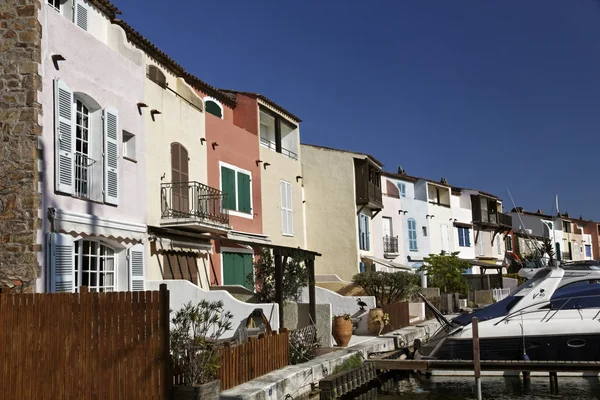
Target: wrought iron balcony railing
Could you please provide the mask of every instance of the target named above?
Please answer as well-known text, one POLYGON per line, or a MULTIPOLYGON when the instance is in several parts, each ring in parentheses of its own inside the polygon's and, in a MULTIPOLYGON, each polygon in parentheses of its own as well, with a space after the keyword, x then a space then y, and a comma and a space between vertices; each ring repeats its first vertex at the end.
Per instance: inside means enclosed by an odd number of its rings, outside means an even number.
POLYGON ((94 201, 102 201, 103 179, 103 168, 102 164, 81 153, 75 153, 75 164, 74 168, 75 172, 74 195, 76 197, 87 199, 94 201))
POLYGON ((392 237, 388 236, 384 236, 386 237, 383 237, 383 241, 384 253, 398 253, 398 237, 396 236, 392 237))
MULTIPOLYGON (((260 138, 260 143, 264 146, 274 151, 278 152, 277 149, 277 144, 263 137, 260 138)), ((294 152, 285 148, 281 147, 281 149, 280 153, 290 158, 291 159, 296 160, 298 159, 298 155, 294 152)))
POLYGON ((229 225, 229 211, 224 206, 226 203, 227 195, 219 190, 198 182, 173 182, 161 184, 162 218, 200 219, 205 223, 212 224, 229 225))

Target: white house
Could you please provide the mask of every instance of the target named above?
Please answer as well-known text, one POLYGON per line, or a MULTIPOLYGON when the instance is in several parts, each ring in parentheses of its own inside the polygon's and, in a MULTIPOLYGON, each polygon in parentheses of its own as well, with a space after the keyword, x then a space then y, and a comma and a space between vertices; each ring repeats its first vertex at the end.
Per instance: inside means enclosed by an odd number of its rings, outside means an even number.
POLYGON ((136 106, 144 97, 144 77, 143 54, 128 44, 122 29, 110 22, 119 11, 107 2, 99 0, 43 1, 40 16, 43 32, 41 70, 43 85, 42 96, 43 131, 39 141, 42 203, 41 217, 43 221, 40 235, 45 236, 44 249, 38 260, 43 267, 36 291, 73 291, 83 285, 92 291, 144 290, 144 247, 146 235, 145 159, 138 156, 144 153, 145 142, 144 121, 136 106))

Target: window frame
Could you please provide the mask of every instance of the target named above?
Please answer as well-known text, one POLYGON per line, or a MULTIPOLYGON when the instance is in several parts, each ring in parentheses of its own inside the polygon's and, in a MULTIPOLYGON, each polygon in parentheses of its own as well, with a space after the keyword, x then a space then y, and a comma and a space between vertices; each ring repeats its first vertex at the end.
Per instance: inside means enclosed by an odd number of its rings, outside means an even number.
POLYGON ((371 217, 361 212, 359 215, 359 250, 366 251, 370 251, 370 221, 371 217))
MULTIPOLYGON (((96 257, 98 260, 97 269, 95 273, 98 277, 100 275, 99 266, 99 261, 102 256, 106 259, 110 256, 103 255, 105 256, 100 255, 100 248, 103 246, 108 249, 112 250, 113 270, 108 272, 113 274, 113 281, 112 286, 88 286, 89 292, 100 292, 99 288, 111 288, 112 292, 116 292, 118 288, 118 263, 119 259, 118 254, 119 250, 102 240, 98 240, 87 238, 81 238, 73 242, 73 255, 74 259, 73 272, 73 277, 75 289, 75 292, 79 292, 81 287, 82 277, 84 272, 83 267, 83 251, 85 242, 89 242, 90 250, 92 246, 92 243, 96 243, 97 247, 96 251, 96 255, 88 255, 88 257, 96 257)), ((91 277, 92 272, 91 268, 86 271, 91 277)), ((107 292, 105 289, 101 292, 107 292)), ((92 264, 88 263, 88 267, 92 264)))
POLYGON ((406 198, 406 184, 402 182, 398 182, 398 184, 397 185, 400 193, 400 197, 406 198))
MULTIPOLYGON (((283 137, 281 131, 281 125, 285 124, 294 131, 296 132, 295 139, 297 143, 296 146, 298 146, 299 139, 298 124, 264 106, 259 104, 258 126, 259 130, 258 134, 260 145, 285 156, 290 159, 297 161, 299 157, 298 154, 293 151, 282 146, 283 137), (264 143, 263 140, 261 125, 264 125, 261 120, 261 113, 263 113, 267 116, 274 119, 274 124, 275 142, 272 145, 268 137, 263 139, 270 143, 264 143)), ((300 151, 297 147, 293 150, 300 151)))
POLYGON ((585 257, 593 257, 592 254, 592 246, 588 244, 584 244, 585 252, 585 257), (588 255, 588 251, 589 249, 589 253, 588 255))
POLYGON ((283 202, 280 203, 282 214, 281 213, 282 219, 281 221, 282 225, 282 236, 294 237, 293 209, 293 187, 291 182, 280 180, 280 198, 282 200, 283 193, 281 191, 285 186, 286 190, 285 196, 287 197, 288 191, 287 193, 288 188, 292 198, 288 199, 290 207, 285 209, 283 202), (284 231, 283 226, 283 212, 287 213, 288 224, 286 224, 286 229, 291 226, 291 232, 284 231), (289 222, 291 217, 291 225, 289 222))
POLYGON ((512 252, 513 250, 513 245, 512 236, 510 235, 506 235, 504 239, 505 243, 505 251, 508 252, 512 252))
POLYGON ((123 158, 132 161, 137 161, 137 152, 136 135, 128 131, 124 130, 122 132, 122 153, 123 158), (129 154, 126 149, 130 146, 133 147, 133 155, 129 154), (133 140, 131 144, 128 141, 133 140))
POLYGON ((61 9, 61 5, 60 0, 47 0, 47 4, 56 11, 60 13, 62 13, 61 9))
POLYGON ((418 250, 418 241, 416 227, 416 220, 413 218, 409 218, 407 221, 408 234, 409 246, 409 251, 417 252, 418 250), (411 230, 413 234, 414 235, 411 235, 411 230), (411 226, 411 222, 412 224, 412 229, 411 226), (412 237, 411 236, 414 236, 414 238, 412 237))
POLYGON ((223 120, 224 120, 224 108, 220 101, 215 98, 210 96, 207 96, 203 98, 205 112, 223 120), (221 112, 221 116, 216 115, 210 112, 208 112, 206 103, 209 101, 212 102, 219 107, 221 112))
POLYGON ((221 192, 223 192, 222 177, 222 168, 224 167, 234 171, 236 194, 235 198, 236 210, 227 209, 230 216, 235 216, 244 218, 249 219, 253 219, 254 215, 253 200, 252 173, 249 171, 233 165, 220 161, 219 164, 219 188, 221 192), (238 178, 238 172, 249 176, 250 200, 250 213, 238 211, 239 207, 239 201, 238 178))
POLYGON ((471 248, 470 235, 470 228, 464 227, 459 227, 461 226, 457 227, 458 235, 458 241, 459 247, 471 248))

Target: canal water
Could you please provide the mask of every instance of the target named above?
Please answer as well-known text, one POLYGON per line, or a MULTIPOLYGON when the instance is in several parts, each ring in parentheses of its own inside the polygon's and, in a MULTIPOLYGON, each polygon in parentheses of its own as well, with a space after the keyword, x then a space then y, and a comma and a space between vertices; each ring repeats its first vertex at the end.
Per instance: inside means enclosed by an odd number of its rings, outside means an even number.
MULTIPOLYGON (((551 394, 548 378, 540 377, 532 377, 530 383, 525 385, 519 377, 484 377, 482 381, 482 391, 483 399, 514 400, 518 399, 535 400, 549 399, 582 400, 600 400, 600 378, 574 378, 558 377, 558 394, 551 394)), ((423 376, 400 377, 392 378, 383 384, 386 393, 375 394, 382 389, 371 388, 371 399, 386 400, 460 400, 476 399, 474 378, 454 377, 432 377, 428 379, 423 376)), ((354 398, 358 397, 355 393, 354 398)))

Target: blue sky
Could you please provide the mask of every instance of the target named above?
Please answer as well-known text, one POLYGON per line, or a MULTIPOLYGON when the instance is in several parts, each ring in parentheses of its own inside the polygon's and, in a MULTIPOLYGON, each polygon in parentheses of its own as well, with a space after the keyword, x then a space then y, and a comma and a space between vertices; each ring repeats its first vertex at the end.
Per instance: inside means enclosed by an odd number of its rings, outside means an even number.
POLYGON ((513 208, 506 189, 510 190, 518 206, 551 212, 555 194, 559 194, 561 212, 600 220, 599 184, 600 118, 600 0, 409 1, 293 0, 220 1, 160 0, 114 0, 124 19, 192 73, 214 86, 262 93, 302 118, 301 135, 303 142, 370 153, 384 163, 386 170, 394 172, 401 164, 409 174, 436 179, 444 177, 452 184, 491 192, 504 199, 505 208, 513 208))

